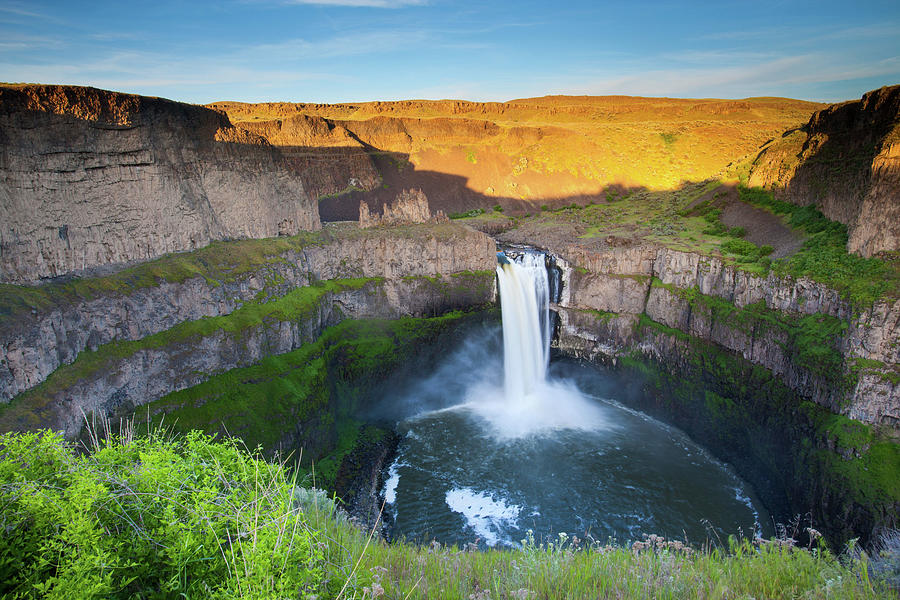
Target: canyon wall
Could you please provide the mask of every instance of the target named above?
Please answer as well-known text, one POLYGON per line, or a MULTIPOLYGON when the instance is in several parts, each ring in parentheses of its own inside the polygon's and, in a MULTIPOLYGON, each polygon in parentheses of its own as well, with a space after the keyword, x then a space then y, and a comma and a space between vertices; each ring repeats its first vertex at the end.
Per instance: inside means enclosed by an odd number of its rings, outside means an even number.
MULTIPOLYGON (((562 293, 555 308, 560 318, 555 346, 567 355, 614 367, 620 388, 616 395, 629 405, 681 428, 741 474, 752 486, 777 521, 786 522, 799 516, 821 531, 836 549, 853 537, 865 542, 881 528, 897 528, 900 503, 896 476, 900 463, 897 441, 900 419, 900 299, 882 300, 869 307, 853 306, 831 289, 810 280, 753 275, 717 258, 648 244, 625 247, 587 248, 574 242, 549 247, 562 271, 562 293)), ((513 231, 503 234, 507 241, 515 237, 513 231)))
POLYGON ((158 99, 72 86, 0 86, 0 282, 29 282, 98 267, 151 259, 164 254, 203 247, 213 240, 272 237, 320 227, 317 206, 304 189, 302 179, 279 151, 261 137, 233 126, 224 114, 207 108, 158 99))
MULTIPOLYGON (((448 223, 404 228, 380 228, 363 232, 352 225, 331 225, 319 233, 283 240, 266 254, 259 254, 247 265, 247 253, 278 241, 231 242, 189 255, 170 257, 98 280, 97 286, 74 289, 65 282, 44 284, 39 302, 15 303, 16 296, 30 288, 4 289, 0 301, 5 317, 0 324, 0 402, 9 402, 12 398, 38 386, 62 366, 71 364, 83 353, 151 337, 190 323, 229 316, 242 309, 246 315, 264 314, 273 321, 259 331, 262 338, 242 334, 237 342, 226 334, 227 326, 190 351, 192 342, 179 351, 153 350, 171 373, 192 372, 192 381, 206 373, 238 366, 225 361, 230 343, 257 350, 237 354, 244 365, 269 353, 282 353, 316 337, 323 327, 336 321, 339 314, 347 317, 429 315, 491 302, 496 246, 486 235, 452 224, 448 223), (271 306, 305 288, 313 290, 318 308, 300 323, 284 318, 285 309, 278 308, 278 317, 265 312, 271 306), (368 281, 362 288, 320 289, 323 281, 368 281), (191 257, 186 275, 174 274, 191 257), (271 326, 284 333, 271 334, 271 326), (197 368, 198 360, 209 368, 197 368)), ((73 411, 104 405, 111 393, 128 386, 123 384, 100 393, 96 386, 73 402, 71 393, 62 391, 73 411)), ((153 381, 155 394, 174 382, 148 368, 127 367, 129 376, 153 381)), ((107 372, 104 377, 120 377, 107 372)))
POLYGON ((866 257, 900 248, 900 86, 891 86, 868 92, 859 100, 833 105, 815 112, 804 127, 787 132, 763 149, 752 165, 749 184, 771 188, 779 198, 801 205, 816 205, 828 218, 847 224, 849 232, 848 250, 866 257))
MULTIPOLYGON (((352 152, 344 133, 367 150, 380 178, 377 185, 367 186, 365 173, 347 166, 335 180, 342 183, 351 177, 363 183, 339 197, 326 197, 320 206, 323 220, 354 220, 360 200, 364 200, 375 215, 403 189, 421 189, 427 195, 432 213, 441 210, 448 214, 501 205, 508 213, 523 214, 544 205, 555 207, 605 198, 606 190, 618 193, 631 188, 675 189, 687 181, 700 181, 718 175, 746 157, 755 155, 761 145, 786 129, 802 125, 821 104, 778 98, 732 100, 554 96, 493 103, 454 101, 408 101, 326 105, 318 104, 217 102, 209 106, 226 112, 235 124, 262 135, 288 153, 306 153, 313 129, 326 143, 321 145, 341 145, 340 152, 352 152)), ((318 153, 311 154, 327 171, 329 163, 318 153)), ((329 193, 339 193, 341 186, 334 186, 329 193)))
MULTIPOLYGON (((561 243, 547 247, 563 270, 563 289, 559 304, 560 319, 559 346, 564 350, 588 359, 609 362, 634 352, 677 365, 680 359, 676 348, 655 348, 642 332, 648 327, 710 343, 766 369, 802 398, 810 400, 832 411, 868 424, 900 428, 900 384, 897 367, 900 362, 900 301, 888 298, 868 307, 854 307, 831 288, 805 278, 794 279, 770 273, 763 277, 724 263, 720 258, 648 244, 593 250, 574 243, 561 243)), ((500 237, 506 242, 523 243, 514 230, 500 237)))
POLYGON ((381 184, 381 177, 364 145, 343 126, 321 117, 299 114, 280 119, 245 121, 238 124, 241 128, 263 137, 279 149, 284 158, 301 177, 305 188, 310 197, 317 199, 340 195, 352 191, 369 191, 381 184))

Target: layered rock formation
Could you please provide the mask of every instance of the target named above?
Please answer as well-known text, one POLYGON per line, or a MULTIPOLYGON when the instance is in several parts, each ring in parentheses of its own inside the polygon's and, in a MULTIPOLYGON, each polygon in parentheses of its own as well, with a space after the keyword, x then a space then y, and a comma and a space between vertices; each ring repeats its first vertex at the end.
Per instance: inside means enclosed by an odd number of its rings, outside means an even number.
MULTIPOLYGON (((125 273, 124 279, 141 280, 150 275, 150 283, 119 288, 108 281, 94 295, 70 293, 66 283, 52 284, 43 290, 47 301, 36 308, 20 305, 0 322, 0 402, 5 402, 45 381, 60 366, 72 363, 84 350, 96 350, 105 345, 142 339, 192 321, 229 315, 246 304, 273 302, 299 288, 330 280, 379 279, 368 295, 355 289, 342 295, 329 292, 319 314, 308 322, 282 326, 291 329, 268 352, 286 352, 335 320, 333 306, 338 305, 345 316, 390 316, 439 314, 445 310, 490 302, 492 271, 469 282, 466 274, 493 268, 495 246, 488 236, 451 224, 427 226, 397 236, 388 228, 365 234, 352 226, 330 226, 326 231, 259 258, 258 263, 242 267, 243 272, 223 280, 202 271, 187 278, 158 279, 156 273, 165 272, 178 257, 139 267, 135 273, 125 273), (474 282, 487 279, 487 288, 474 282)), ((203 356, 185 362, 212 361, 214 371, 230 368, 219 359, 228 352, 215 350, 215 344, 207 339, 207 351, 197 350, 203 356)), ((223 272, 234 272, 227 245, 218 250, 221 258, 201 256, 196 264, 208 269, 212 258, 224 262, 223 272)), ((246 252, 241 243, 232 243, 236 261, 246 252)), ((166 377, 153 376, 158 391, 168 385, 166 377)), ((92 406, 116 391, 109 389, 91 401, 92 406)), ((211 371, 194 367, 187 370, 199 377, 211 371)), ((175 361, 186 356, 178 351, 169 360, 175 361)), ((266 354, 261 345, 255 358, 266 354)), ((250 354, 239 360, 252 362, 250 354)), ((181 372, 172 364, 169 372, 181 372)), ((5 292, 15 296, 15 288, 5 292)), ((230 339, 227 335, 216 343, 230 339)))
MULTIPOLYGON (((767 369, 803 398, 809 399, 833 411, 870 424, 900 427, 900 385, 895 374, 900 359, 900 300, 884 300, 865 310, 856 310, 834 290, 808 279, 793 280, 770 273, 764 278, 724 263, 720 258, 648 245, 591 250, 575 243, 549 247, 563 270, 563 289, 559 304, 561 321, 559 348, 593 360, 608 361, 635 351, 675 363, 679 357, 647 344, 639 333, 641 319, 647 319, 676 333, 703 340, 767 369)), ((514 230, 500 237, 508 242, 525 243, 514 230)))
POLYGON ((87 88, 36 85, 0 87, 0 282, 29 282, 101 266, 155 258, 163 254, 203 247, 213 240, 289 235, 319 228, 318 208, 305 192, 301 177, 265 139, 232 126, 224 114, 199 106, 87 88))
POLYGON ((780 198, 801 205, 816 205, 828 218, 847 224, 849 231, 848 249, 866 257, 900 248, 900 119, 900 85, 871 91, 858 100, 830 106, 813 114, 807 125, 798 130, 788 132, 764 149, 755 160, 750 177, 750 185, 770 187, 780 198))
POLYGON ((381 177, 382 185, 322 203, 323 220, 348 220, 354 218, 360 200, 365 200, 374 213, 391 202, 399 189, 421 188, 429 199, 432 212, 441 209, 449 214, 501 204, 507 211, 532 212, 541 205, 560 206, 605 197, 605 191, 632 188, 673 189, 685 181, 699 181, 714 176, 758 150, 767 140, 807 121, 811 112, 824 105, 778 98, 757 98, 741 100, 692 100, 651 98, 554 96, 493 103, 454 101, 410 101, 328 105, 277 103, 250 104, 223 102, 210 105, 227 113, 236 124, 268 136, 269 123, 323 118, 323 129, 346 131, 368 149, 381 177))

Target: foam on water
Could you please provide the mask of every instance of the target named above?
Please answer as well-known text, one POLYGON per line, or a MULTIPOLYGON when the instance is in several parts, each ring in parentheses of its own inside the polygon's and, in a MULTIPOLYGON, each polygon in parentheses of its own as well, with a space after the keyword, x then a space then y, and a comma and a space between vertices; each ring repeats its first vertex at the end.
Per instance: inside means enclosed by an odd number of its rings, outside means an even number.
POLYGON ((452 511, 463 515, 468 526, 489 546, 493 546, 501 542, 510 543, 502 532, 507 529, 517 527, 518 518, 521 508, 517 505, 507 505, 503 499, 496 499, 492 496, 482 492, 477 492, 470 488, 453 488, 446 493, 445 501, 452 511))
POLYGON ((388 471, 387 478, 384 484, 385 503, 391 505, 395 504, 396 498, 396 492, 400 479, 399 468, 406 465, 394 460, 390 466, 388 471))

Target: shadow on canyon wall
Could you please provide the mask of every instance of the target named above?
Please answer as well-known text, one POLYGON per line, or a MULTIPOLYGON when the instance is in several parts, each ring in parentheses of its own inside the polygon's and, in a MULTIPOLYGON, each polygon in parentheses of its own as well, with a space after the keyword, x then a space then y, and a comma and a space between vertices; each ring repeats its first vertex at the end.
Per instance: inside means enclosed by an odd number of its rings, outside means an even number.
MULTIPOLYGON (((383 213, 383 206, 393 201, 403 189, 421 189, 427 197, 432 214, 439 210, 449 214, 500 205, 506 214, 517 215, 540 210, 542 205, 552 209, 570 205, 574 203, 583 206, 592 202, 605 201, 609 192, 619 197, 648 189, 643 187, 628 187, 618 184, 608 185, 594 193, 527 198, 496 194, 489 195, 472 189, 466 176, 416 168, 410 161, 410 155, 406 153, 385 151, 364 144, 366 153, 380 176, 370 190, 360 186, 342 193, 321 198, 319 202, 320 219, 324 222, 357 220, 360 201, 367 202, 372 212, 378 214, 383 213)), ((281 148, 289 155, 305 153, 314 156, 318 153, 321 163, 329 155, 334 156, 333 149, 309 148, 281 148)))

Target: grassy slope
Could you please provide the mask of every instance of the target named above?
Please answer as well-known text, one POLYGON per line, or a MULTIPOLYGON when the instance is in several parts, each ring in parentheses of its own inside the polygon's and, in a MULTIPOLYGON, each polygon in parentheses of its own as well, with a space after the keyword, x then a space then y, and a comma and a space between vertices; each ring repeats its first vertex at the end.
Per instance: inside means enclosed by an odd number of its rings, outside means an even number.
POLYGON ((459 312, 432 318, 375 319, 346 321, 328 329, 316 340, 288 353, 267 357, 255 364, 216 375, 196 386, 168 394, 137 411, 136 417, 143 422, 146 413, 154 424, 166 423, 176 431, 202 430, 210 433, 238 435, 250 447, 261 446, 268 454, 277 449, 295 451, 296 447, 283 447, 282 440, 299 431, 305 467, 317 460, 317 480, 321 486, 330 488, 342 457, 353 448, 360 425, 354 418, 361 398, 367 397, 392 373, 421 353, 440 336, 463 322, 467 316, 459 312))
POLYGON ((769 250, 741 239, 740 227, 730 228, 721 224, 718 197, 726 194, 728 186, 717 179, 699 184, 689 185, 675 192, 608 193, 604 202, 582 207, 574 204, 551 211, 548 207, 519 217, 509 217, 493 212, 461 218, 477 227, 495 226, 502 221, 506 230, 514 230, 512 237, 552 246, 572 243, 601 251, 612 245, 658 244, 674 249, 721 257, 727 263, 757 275, 775 274, 792 277, 807 277, 833 288, 858 308, 866 308, 879 299, 891 300, 900 297, 900 256, 864 259, 846 252, 847 229, 844 225, 827 219, 814 207, 801 207, 776 200, 765 190, 737 186, 740 201, 773 213, 782 219, 784 225, 806 239, 798 251, 782 259, 770 259, 769 250))

